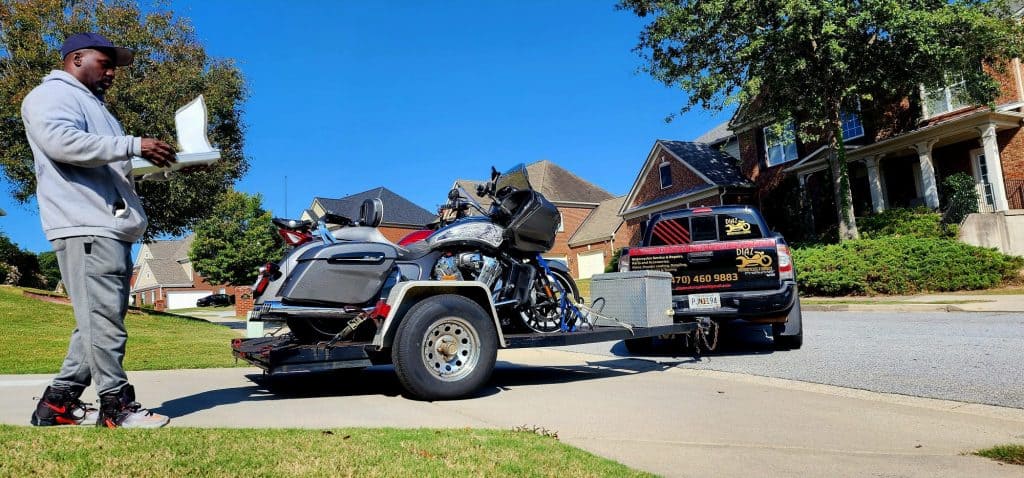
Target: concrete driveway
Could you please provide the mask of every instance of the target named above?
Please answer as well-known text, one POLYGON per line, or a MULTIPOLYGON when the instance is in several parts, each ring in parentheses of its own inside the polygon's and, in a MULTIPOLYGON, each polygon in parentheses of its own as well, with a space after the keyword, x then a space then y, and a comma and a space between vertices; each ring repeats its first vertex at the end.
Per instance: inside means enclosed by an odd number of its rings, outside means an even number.
MULTIPOLYGON (((416 402, 404 397, 391 367, 376 367, 354 376, 333 375, 276 383, 279 394, 271 394, 256 369, 226 369, 129 373, 143 403, 173 417, 172 426, 263 427, 300 427, 319 428, 356 426, 513 428, 518 426, 541 427, 557 432, 560 440, 634 467, 665 476, 696 477, 719 476, 878 476, 907 477, 1020 476, 1024 469, 963 454, 996 444, 1024 442, 1024 410, 875 393, 801 382, 713 371, 681 369, 667 363, 540 349, 502 351, 492 382, 473 398, 447 402, 416 402)), ((34 402, 50 376, 0 376, 0 423, 26 424, 34 402)))

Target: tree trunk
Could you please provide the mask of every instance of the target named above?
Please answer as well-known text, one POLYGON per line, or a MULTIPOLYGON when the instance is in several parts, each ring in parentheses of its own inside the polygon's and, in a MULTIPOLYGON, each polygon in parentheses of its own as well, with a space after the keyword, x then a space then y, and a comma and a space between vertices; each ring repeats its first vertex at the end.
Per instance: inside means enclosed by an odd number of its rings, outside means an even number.
POLYGON ((852 205, 852 198, 847 167, 841 118, 837 109, 830 121, 831 127, 829 163, 832 175, 834 197, 837 210, 839 237, 840 242, 847 240, 860 238, 852 205))

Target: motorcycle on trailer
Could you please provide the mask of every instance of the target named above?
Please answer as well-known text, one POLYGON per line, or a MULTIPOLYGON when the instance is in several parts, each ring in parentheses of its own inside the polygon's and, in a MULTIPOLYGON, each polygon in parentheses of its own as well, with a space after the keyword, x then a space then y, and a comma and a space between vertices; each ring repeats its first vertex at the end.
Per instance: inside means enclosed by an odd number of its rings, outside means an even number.
POLYGON ((565 264, 540 257, 553 246, 560 219, 558 209, 531 185, 524 164, 500 174, 492 167, 491 178, 475 192, 491 201, 487 209, 458 189, 449 193, 446 209, 456 213, 423 239, 400 246, 389 241, 377 229, 384 215, 380 199, 364 201, 357 221, 330 213, 311 221, 274 218, 279 234, 292 248, 279 263, 262 266, 254 291, 257 320, 286 320, 294 344, 332 346, 366 344, 366 360, 346 361, 364 366, 392 362, 404 387, 415 396, 428 399, 453 398, 471 392, 488 379, 504 334, 543 334, 574 330, 586 321, 576 306, 581 296, 565 264), (390 310, 389 304, 401 304, 398 310, 390 310), (480 215, 465 213, 472 209, 480 215))

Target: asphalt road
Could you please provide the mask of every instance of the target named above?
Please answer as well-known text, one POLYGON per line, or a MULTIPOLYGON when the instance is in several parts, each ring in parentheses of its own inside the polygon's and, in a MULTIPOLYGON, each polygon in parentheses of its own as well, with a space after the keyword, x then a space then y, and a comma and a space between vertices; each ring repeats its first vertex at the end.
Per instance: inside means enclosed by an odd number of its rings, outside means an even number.
MULTIPOLYGON (((1024 374, 1020 371, 1024 360, 1024 314, 935 312, 930 313, 824 312, 804 312, 804 345, 801 350, 774 352, 766 328, 724 328, 719 351, 696 360, 685 356, 673 357, 668 353, 651 359, 685 368, 732 372, 795 380, 888 393, 1018 408, 1024 408, 1024 374)), ((611 356, 629 356, 621 341, 562 348, 564 349, 611 356)))

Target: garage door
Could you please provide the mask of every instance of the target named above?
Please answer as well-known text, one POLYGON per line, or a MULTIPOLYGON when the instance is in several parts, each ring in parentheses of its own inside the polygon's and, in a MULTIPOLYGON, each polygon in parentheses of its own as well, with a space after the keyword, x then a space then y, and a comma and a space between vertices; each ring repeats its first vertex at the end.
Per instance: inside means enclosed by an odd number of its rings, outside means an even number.
POLYGON ((196 301, 200 298, 210 295, 211 291, 205 291, 195 292, 190 291, 186 292, 167 292, 167 302, 166 307, 168 310, 175 309, 192 308, 196 307, 196 301))
POLYGON ((603 273, 605 268, 605 259, 603 251, 598 251, 596 252, 584 253, 578 254, 579 279, 584 279, 589 278, 593 275, 603 273))

